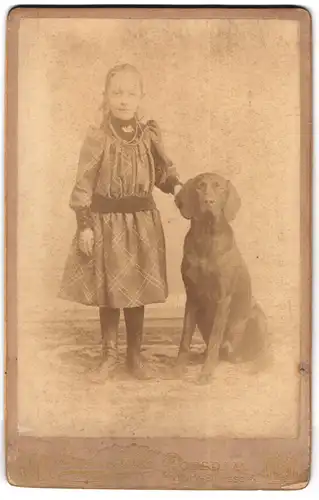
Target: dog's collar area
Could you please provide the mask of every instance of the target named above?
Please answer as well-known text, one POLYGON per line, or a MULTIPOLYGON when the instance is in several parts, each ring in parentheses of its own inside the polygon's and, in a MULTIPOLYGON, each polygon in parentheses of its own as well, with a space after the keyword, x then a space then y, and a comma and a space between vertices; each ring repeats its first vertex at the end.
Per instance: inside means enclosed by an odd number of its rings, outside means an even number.
POLYGON ((196 217, 192 217, 191 221, 193 222, 197 225, 203 228, 205 228, 204 227, 217 229, 220 225, 220 227, 224 227, 227 223, 226 219, 224 218, 222 214, 218 216, 213 215, 210 211, 207 211, 196 217))

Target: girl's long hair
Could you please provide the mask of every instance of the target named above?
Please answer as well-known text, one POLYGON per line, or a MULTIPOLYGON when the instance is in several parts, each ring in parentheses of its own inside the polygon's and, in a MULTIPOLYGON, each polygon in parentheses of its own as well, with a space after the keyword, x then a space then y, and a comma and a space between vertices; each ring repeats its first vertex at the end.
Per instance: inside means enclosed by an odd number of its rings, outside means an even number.
MULTIPOLYGON (((107 98, 107 94, 108 88, 113 77, 117 74, 121 72, 130 72, 136 74, 139 80, 140 84, 141 93, 143 96, 143 83, 141 74, 135 66, 127 63, 119 64, 112 67, 108 72, 106 76, 101 106, 100 106, 99 110, 102 114, 101 125, 104 128, 106 125, 110 111, 107 98)), ((137 110, 137 118, 140 119, 139 112, 137 110)))

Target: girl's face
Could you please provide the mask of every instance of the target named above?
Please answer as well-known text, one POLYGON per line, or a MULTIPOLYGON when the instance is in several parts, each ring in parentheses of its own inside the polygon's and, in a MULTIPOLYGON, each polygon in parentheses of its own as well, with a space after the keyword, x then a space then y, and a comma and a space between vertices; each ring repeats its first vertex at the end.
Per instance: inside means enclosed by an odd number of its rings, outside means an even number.
POLYGON ((107 91, 107 99, 111 113, 117 118, 124 120, 129 120, 134 117, 140 103, 142 96, 140 79, 138 75, 132 72, 126 71, 116 73, 111 79, 107 91))

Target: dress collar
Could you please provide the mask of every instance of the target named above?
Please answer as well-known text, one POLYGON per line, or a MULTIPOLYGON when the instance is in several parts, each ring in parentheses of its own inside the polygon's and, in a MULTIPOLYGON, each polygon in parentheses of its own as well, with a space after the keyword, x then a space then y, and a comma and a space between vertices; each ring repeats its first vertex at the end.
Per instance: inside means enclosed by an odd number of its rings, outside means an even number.
POLYGON ((121 120, 116 118, 109 113, 106 118, 105 122, 107 130, 113 138, 123 141, 125 143, 133 145, 139 143, 142 137, 145 127, 135 116, 130 120, 121 120))

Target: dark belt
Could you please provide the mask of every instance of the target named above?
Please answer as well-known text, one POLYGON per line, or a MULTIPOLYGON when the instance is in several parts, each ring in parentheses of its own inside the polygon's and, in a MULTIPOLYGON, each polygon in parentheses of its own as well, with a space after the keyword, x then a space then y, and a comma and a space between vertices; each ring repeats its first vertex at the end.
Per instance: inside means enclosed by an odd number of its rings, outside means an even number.
POLYGON ((115 198, 105 197, 98 194, 94 194, 92 198, 91 209, 92 212, 105 213, 133 213, 141 211, 151 210, 156 208, 155 202, 152 196, 128 196, 120 198, 115 198))

